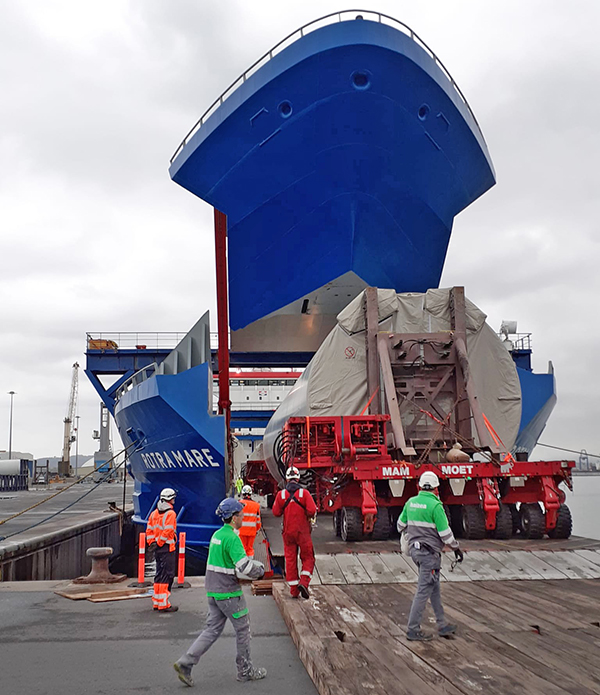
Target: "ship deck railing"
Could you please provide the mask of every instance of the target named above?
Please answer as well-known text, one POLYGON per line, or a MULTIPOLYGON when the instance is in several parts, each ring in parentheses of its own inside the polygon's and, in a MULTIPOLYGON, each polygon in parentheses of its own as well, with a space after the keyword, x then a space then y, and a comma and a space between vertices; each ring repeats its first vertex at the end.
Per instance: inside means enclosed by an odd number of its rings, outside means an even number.
MULTIPOLYGON (((173 350, 187 334, 187 332, 87 332, 86 337, 87 350, 109 351, 114 350, 173 350), (103 345, 106 347, 95 347, 95 345, 103 345), (108 347, 115 344, 117 347, 108 347)), ((218 332, 210 332, 210 349, 218 349, 218 332)))
POLYGON ((424 50, 445 75, 470 114, 481 136, 485 140, 477 119, 466 98, 446 67, 429 46, 407 25, 401 21, 382 13, 369 10, 351 9, 329 14, 306 24, 288 35, 255 62, 231 84, 225 90, 209 107, 186 135, 170 159, 171 165, 190 140, 208 119, 239 86, 276 55, 298 39, 313 31, 332 24, 353 20, 357 19, 357 13, 364 19, 375 19, 380 23, 392 26, 408 36, 424 50))

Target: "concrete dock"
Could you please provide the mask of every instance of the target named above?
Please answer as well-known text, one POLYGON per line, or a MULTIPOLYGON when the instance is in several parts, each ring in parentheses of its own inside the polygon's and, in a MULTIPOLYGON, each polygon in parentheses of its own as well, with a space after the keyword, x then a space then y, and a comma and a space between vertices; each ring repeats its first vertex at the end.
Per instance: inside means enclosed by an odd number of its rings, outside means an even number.
MULTIPOLYGON (((114 502, 120 508, 122 504, 123 484, 107 483, 96 486, 81 483, 62 491, 55 497, 48 499, 65 485, 49 486, 35 490, 3 493, 0 497, 0 522, 38 503, 43 503, 0 525, 0 582, 18 580, 69 579, 88 572, 90 568, 90 561, 85 555, 87 548, 97 546, 109 546, 114 548, 116 554, 120 553, 122 538, 122 515, 109 509, 109 503, 114 502)), ((130 501, 133 486, 130 481, 126 490, 126 499, 130 501)), ((128 516, 132 513, 133 506, 128 502, 124 508, 128 516)))
POLYGON ((178 613, 160 614, 152 611, 150 597, 103 603, 68 600, 53 593, 57 587, 65 586, 66 582, 0 582, 0 691, 7 695, 90 695, 113 694, 126 695, 178 693, 223 693, 251 695, 316 695, 316 691, 299 657, 272 596, 253 596, 248 588, 244 589, 250 612, 252 631, 252 653, 255 664, 268 668, 268 678, 256 683, 237 683, 235 667, 235 634, 230 626, 193 672, 196 687, 192 690, 180 683, 172 665, 202 629, 207 608, 202 577, 192 578, 193 589, 175 589, 171 600, 181 608, 178 613))

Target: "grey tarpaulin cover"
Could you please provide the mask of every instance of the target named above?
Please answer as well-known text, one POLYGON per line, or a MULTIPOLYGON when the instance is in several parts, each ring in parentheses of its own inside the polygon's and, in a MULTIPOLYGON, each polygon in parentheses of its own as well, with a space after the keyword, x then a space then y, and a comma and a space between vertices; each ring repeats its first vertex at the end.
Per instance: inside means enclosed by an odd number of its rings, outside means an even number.
MULTIPOLYGON (((337 316, 337 324, 322 344, 291 392, 279 407, 267 427, 264 438, 264 452, 271 473, 280 479, 273 457, 273 443, 289 417, 300 416, 354 415, 360 413, 367 403, 364 291, 337 316)), ((516 368, 509 353, 493 330, 485 323, 486 315, 466 298, 467 348, 473 383, 482 409, 508 450, 512 448, 518 433, 521 416, 521 391, 516 368)), ((379 330, 397 333, 431 333, 451 331, 450 289, 432 289, 424 293, 410 293, 398 294, 393 290, 378 288, 379 330)))

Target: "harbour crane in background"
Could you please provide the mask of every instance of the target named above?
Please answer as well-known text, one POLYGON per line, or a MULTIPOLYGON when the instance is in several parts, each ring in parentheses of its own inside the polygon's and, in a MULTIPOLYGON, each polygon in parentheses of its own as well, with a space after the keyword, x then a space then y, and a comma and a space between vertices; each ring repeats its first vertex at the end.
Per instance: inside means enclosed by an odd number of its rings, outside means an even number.
POLYGON ((79 365, 76 361, 72 367, 72 376, 70 394, 67 409, 67 414, 64 420, 64 433, 62 459, 58 465, 58 472, 59 476, 70 476, 70 446, 75 441, 74 424, 76 406, 78 390, 78 375, 79 365))

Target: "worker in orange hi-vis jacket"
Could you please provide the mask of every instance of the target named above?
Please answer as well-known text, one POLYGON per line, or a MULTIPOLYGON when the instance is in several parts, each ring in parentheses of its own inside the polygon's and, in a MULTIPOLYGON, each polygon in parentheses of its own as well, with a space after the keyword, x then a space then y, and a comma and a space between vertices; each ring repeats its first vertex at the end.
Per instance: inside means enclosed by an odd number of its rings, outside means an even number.
POLYGON ((156 571, 154 582, 154 593, 152 599, 153 609, 162 612, 176 612, 179 608, 170 604, 169 598, 177 566, 177 560, 176 545, 177 541, 176 526, 176 515, 173 509, 176 493, 172 488, 165 488, 161 492, 157 507, 149 517, 147 527, 147 538, 155 547, 156 571))
POLYGON ((307 600, 310 596, 308 589, 315 563, 314 550, 311 536, 312 522, 316 516, 317 509, 314 501, 308 490, 301 487, 299 482, 300 476, 299 470, 292 466, 286 472, 286 488, 278 493, 273 506, 273 515, 278 516, 283 516, 283 536, 286 572, 286 579, 290 587, 290 594, 295 598, 301 596, 307 600), (301 568, 300 579, 298 575, 297 559, 298 551, 300 552, 301 568))
POLYGON ((252 500, 252 489, 250 485, 243 485, 241 492, 241 498, 240 502, 244 505, 242 525, 239 530, 239 536, 241 540, 247 556, 253 559, 254 555, 254 542, 257 534, 261 527, 260 506, 258 502, 252 500))

